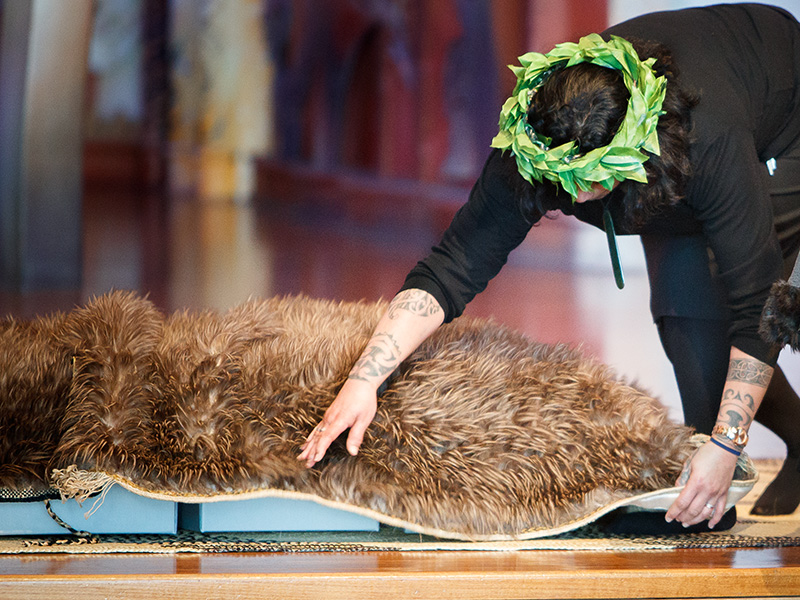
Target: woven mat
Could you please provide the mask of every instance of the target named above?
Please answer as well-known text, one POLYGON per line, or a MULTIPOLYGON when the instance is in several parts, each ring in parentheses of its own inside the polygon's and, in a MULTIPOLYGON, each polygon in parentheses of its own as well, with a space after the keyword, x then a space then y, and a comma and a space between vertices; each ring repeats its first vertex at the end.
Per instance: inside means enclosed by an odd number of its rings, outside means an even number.
POLYGON ((206 534, 182 531, 175 535, 104 535, 82 538, 72 536, 24 537, 0 539, 0 554, 64 553, 83 554, 126 553, 155 553, 162 554, 185 553, 266 552, 357 552, 380 551, 496 551, 534 550, 607 551, 639 551, 722 548, 754 548, 800 546, 800 521, 771 523, 747 519, 741 521, 727 532, 661 536, 607 535, 590 526, 557 537, 515 542, 471 542, 449 541, 406 533, 393 527, 382 527, 379 532, 342 533, 334 532, 236 533, 206 534))
POLYGON ((385 551, 465 551, 563 550, 576 551, 649 551, 685 549, 732 548, 754 548, 800 546, 800 508, 792 515, 777 517, 750 517, 749 511, 752 504, 780 467, 780 461, 759 461, 760 479, 753 491, 737 506, 739 521, 729 531, 674 535, 652 536, 606 535, 594 524, 555 537, 515 542, 473 542, 451 541, 407 533, 397 528, 384 526, 377 532, 291 532, 206 534, 182 531, 174 535, 97 535, 86 538, 71 536, 13 537, 0 538, 0 554, 69 553, 80 554, 127 553, 156 553, 160 554, 246 552, 352 552, 385 551))

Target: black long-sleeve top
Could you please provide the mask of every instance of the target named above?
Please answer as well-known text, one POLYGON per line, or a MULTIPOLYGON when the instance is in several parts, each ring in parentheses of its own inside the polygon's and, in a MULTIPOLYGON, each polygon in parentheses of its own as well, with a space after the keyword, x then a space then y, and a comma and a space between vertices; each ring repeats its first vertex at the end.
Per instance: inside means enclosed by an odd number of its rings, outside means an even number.
MULTIPOLYGON (((782 265, 781 241, 775 227, 764 162, 783 153, 800 142, 800 26, 789 13, 771 6, 735 4, 653 13, 614 26, 602 34, 659 41, 669 49, 679 69, 681 86, 698 94, 701 99, 692 112, 693 137, 690 152, 693 171, 684 201, 670 212, 650 221, 642 230, 628 231, 623 228, 622 209, 614 192, 609 197, 609 206, 619 233, 683 235, 703 235, 714 254, 732 318, 730 337, 732 345, 760 360, 774 364, 777 355, 758 335, 759 316, 772 283, 780 277, 782 265)), ((516 192, 518 181, 513 155, 493 150, 471 192, 467 203, 458 211, 438 246, 408 274, 402 289, 417 288, 430 292, 444 309, 446 322, 460 315, 469 302, 503 267, 510 252, 524 240, 532 225, 545 215, 522 216, 516 192)), ((594 201, 574 205, 568 200, 556 209, 602 229, 602 202, 594 201)), ((691 282, 677 282, 690 290, 691 282)))

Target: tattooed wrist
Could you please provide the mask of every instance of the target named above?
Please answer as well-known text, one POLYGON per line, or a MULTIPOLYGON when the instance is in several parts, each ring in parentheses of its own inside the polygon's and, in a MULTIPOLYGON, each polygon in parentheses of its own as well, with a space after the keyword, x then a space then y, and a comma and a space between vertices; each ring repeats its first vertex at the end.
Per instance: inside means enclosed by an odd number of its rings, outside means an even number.
POLYGON ((758 360, 750 358, 738 358, 730 360, 727 379, 730 381, 738 381, 765 388, 769 385, 773 372, 773 368, 758 360))
POLYGON ((756 359, 749 357, 741 358, 737 357, 730 360, 726 382, 722 396, 717 420, 717 424, 729 427, 746 429, 752 424, 761 395, 770 383, 773 371, 772 367, 756 359))
POLYGON ((721 408, 729 404, 733 405, 736 408, 743 409, 750 413, 755 413, 755 401, 752 395, 735 390, 731 388, 726 388, 723 393, 721 405, 721 408))
POLYGON ((730 388, 726 388, 723 393, 718 418, 718 423, 722 423, 734 427, 749 427, 755 414, 755 401, 751 395, 730 388))
POLYGON ((373 336, 368 345, 350 372, 349 378, 365 381, 381 381, 395 369, 399 363, 401 354, 399 346, 391 334, 383 332, 377 332, 373 336))
POLYGON ((748 428, 752 422, 752 416, 736 409, 727 409, 723 405, 717 418, 717 424, 734 427, 748 428))
POLYGON ((428 317, 443 312, 442 308, 430 294, 422 290, 414 289, 409 289, 401 292, 393 299, 388 308, 388 317, 391 319, 397 319, 399 311, 405 311, 417 316, 428 317))

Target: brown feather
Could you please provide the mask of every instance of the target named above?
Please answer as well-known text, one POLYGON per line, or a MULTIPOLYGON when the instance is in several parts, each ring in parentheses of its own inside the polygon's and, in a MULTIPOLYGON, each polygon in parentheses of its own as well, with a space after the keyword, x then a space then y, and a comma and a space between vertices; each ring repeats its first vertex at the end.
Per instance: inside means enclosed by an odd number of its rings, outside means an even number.
MULTIPOLYGON (((62 434, 50 464, 57 469, 72 465, 128 479, 145 490, 187 495, 214 496, 268 489, 297 491, 363 508, 425 527, 471 535, 515 535, 535 529, 552 528, 586 514, 604 502, 671 486, 690 450, 691 429, 670 421, 660 403, 643 391, 621 380, 608 368, 567 347, 540 344, 490 321, 462 318, 440 328, 391 375, 358 457, 351 457, 338 439, 320 464, 308 471, 296 458, 302 443, 331 403, 385 308, 384 304, 340 303, 296 297, 251 301, 224 314, 208 311, 161 315, 144 299, 118 292, 98 299, 65 318, 63 342, 73 346, 76 360, 68 401, 58 429, 62 434)), ((38 331, 61 322, 57 320, 25 325, 38 331)), ((4 360, 11 361, 15 351, 6 350, 4 360)))

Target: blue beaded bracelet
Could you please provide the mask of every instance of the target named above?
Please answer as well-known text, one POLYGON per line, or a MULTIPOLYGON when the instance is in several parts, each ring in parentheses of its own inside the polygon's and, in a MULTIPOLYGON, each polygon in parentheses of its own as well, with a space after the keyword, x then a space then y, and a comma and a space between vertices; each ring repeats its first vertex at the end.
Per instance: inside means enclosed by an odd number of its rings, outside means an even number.
POLYGON ((733 454, 737 457, 741 455, 741 452, 731 448, 712 437, 710 437, 709 440, 721 448, 733 454))

